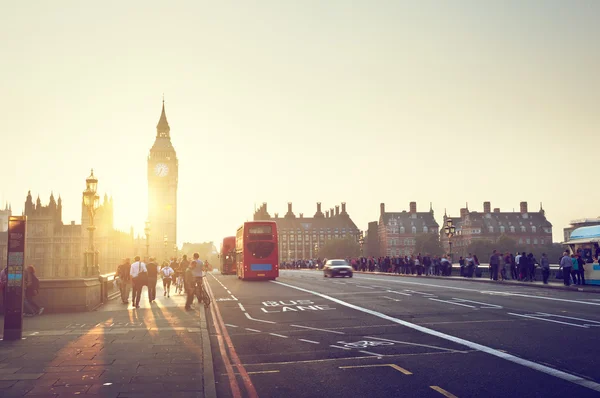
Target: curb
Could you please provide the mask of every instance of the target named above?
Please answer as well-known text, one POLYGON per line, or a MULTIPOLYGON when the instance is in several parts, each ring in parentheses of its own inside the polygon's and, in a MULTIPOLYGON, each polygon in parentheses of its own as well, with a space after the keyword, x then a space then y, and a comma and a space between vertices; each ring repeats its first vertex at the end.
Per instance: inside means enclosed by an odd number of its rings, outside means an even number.
POLYGON ((201 312, 200 325, 202 342, 203 358, 203 381, 204 397, 209 398, 217 398, 214 370, 214 365, 209 336, 207 322, 207 312, 203 304, 201 307, 201 312))
POLYGON ((434 279, 458 281, 466 281, 498 285, 509 286, 520 286, 545 289, 561 290, 564 291, 579 292, 596 294, 600 294, 600 288, 590 288, 578 287, 574 288, 562 286, 532 284, 527 284, 527 282, 520 283, 510 282, 501 282, 478 278, 457 278, 436 276, 403 275, 380 272, 373 272, 353 271, 357 274, 374 275, 381 275, 395 277, 427 279, 434 279))

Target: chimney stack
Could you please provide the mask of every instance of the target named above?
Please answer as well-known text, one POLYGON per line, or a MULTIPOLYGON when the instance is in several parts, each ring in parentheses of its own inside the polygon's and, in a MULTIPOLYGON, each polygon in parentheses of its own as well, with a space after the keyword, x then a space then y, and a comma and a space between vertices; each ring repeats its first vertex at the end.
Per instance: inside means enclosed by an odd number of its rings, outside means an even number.
POLYGON ((410 213, 416 213, 417 211, 417 206, 416 202, 410 202, 410 213))
POLYGON ((520 211, 523 215, 524 214, 528 212, 528 206, 527 202, 521 202, 520 205, 520 211))
POLYGON ((321 202, 317 202, 317 213, 321 213, 321 202))
POLYGON ((385 203, 381 203, 380 206, 380 213, 383 215, 385 212, 385 203))
POLYGON ((330 217, 334 217, 334 208, 330 208, 330 217))
POLYGON ((484 213, 486 214, 491 213, 491 203, 489 202, 484 202, 483 205, 484 209, 484 213))
POLYGON ((303 218, 303 213, 299 213, 300 218, 303 218))
POLYGON ((466 216, 468 213, 468 209, 466 208, 461 208, 460 211, 460 217, 462 218, 466 217, 466 216))
POLYGON ((327 210, 325 214, 326 214, 326 218, 329 218, 329 211, 327 210))
POLYGON ((288 202, 288 213, 292 213, 292 202, 288 202))
POLYGON ((341 203, 342 209, 342 214, 346 214, 346 203, 344 202, 341 203))
POLYGON ((494 208, 494 213, 500 213, 500 208, 494 208))
POLYGON ((338 216, 339 216, 339 213, 340 207, 341 206, 337 205, 335 207, 335 215, 338 216))
POLYGON ((265 202, 263 202, 263 210, 266 214, 267 210, 267 203, 265 202))

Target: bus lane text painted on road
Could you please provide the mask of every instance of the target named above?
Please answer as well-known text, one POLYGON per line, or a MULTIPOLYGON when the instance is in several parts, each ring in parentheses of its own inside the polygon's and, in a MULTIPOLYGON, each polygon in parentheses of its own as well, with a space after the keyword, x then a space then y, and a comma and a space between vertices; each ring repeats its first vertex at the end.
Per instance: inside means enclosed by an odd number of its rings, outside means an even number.
POLYGON ((268 301, 262 302, 263 307, 260 309, 265 313, 297 312, 306 311, 322 311, 335 310, 335 309, 326 304, 316 304, 310 300, 283 300, 281 301, 268 301))

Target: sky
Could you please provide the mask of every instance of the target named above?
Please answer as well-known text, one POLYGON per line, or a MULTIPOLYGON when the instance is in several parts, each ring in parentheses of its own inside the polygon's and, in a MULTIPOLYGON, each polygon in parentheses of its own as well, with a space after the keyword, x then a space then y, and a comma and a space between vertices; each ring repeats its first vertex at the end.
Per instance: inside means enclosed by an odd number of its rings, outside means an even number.
POLYGON ((361 230, 378 217, 381 201, 389 211, 408 210, 409 202, 417 201, 419 210, 427 210, 431 201, 439 223, 445 211, 456 216, 467 201, 471 210, 482 210, 484 200, 503 210, 519 209, 519 202, 527 201, 531 210, 538 210, 541 201, 554 228, 554 241, 561 241, 563 228, 573 219, 600 216, 597 172, 600 89, 600 54, 598 50, 600 2, 594 1, 347 1, 118 1, 91 2, 65 1, 4 2, 0 16, 0 100, 4 170, 0 175, 0 202, 9 201, 15 213, 21 213, 28 190, 47 204, 51 191, 63 198, 63 222, 81 221, 81 195, 91 168, 99 180, 99 192, 114 196, 116 227, 142 234, 147 212, 147 155, 154 141, 164 93, 172 140, 179 159, 178 242, 220 241, 253 215, 254 206, 267 201, 270 213, 284 214, 290 201, 296 214, 313 215, 318 201, 327 209, 345 201, 350 215, 361 230))

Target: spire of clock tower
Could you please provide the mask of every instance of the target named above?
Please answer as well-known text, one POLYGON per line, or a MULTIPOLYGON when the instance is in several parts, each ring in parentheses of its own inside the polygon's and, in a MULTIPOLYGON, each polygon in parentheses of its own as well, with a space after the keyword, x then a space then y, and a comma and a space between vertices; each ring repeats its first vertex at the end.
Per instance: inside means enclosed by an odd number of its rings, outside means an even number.
POLYGON ((163 97, 162 110, 161 115, 159 121, 157 125, 157 138, 169 138, 170 136, 170 127, 167 120, 165 109, 164 96, 163 97))

